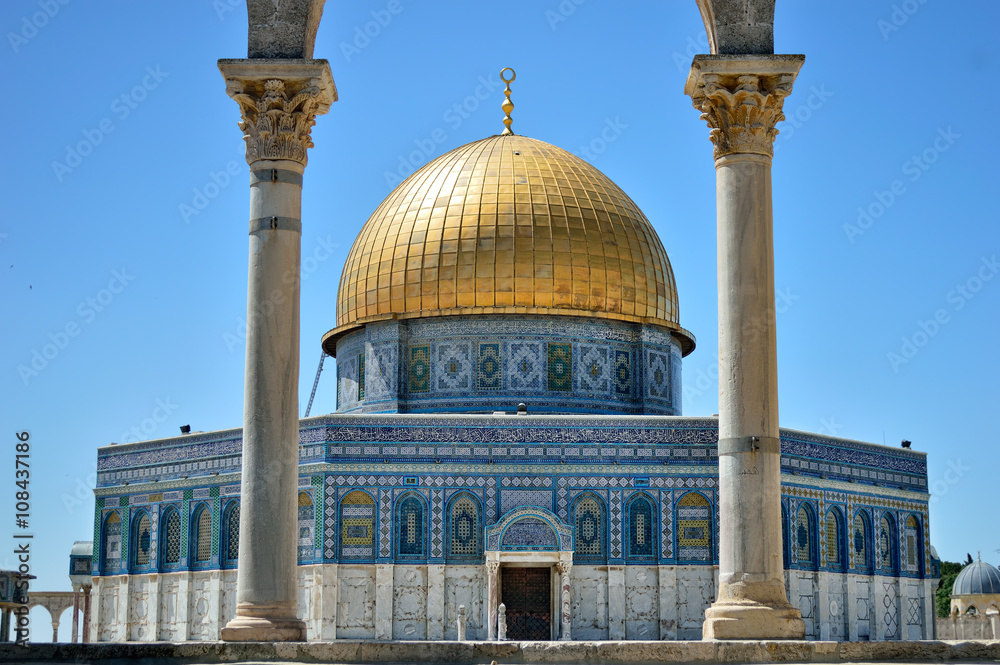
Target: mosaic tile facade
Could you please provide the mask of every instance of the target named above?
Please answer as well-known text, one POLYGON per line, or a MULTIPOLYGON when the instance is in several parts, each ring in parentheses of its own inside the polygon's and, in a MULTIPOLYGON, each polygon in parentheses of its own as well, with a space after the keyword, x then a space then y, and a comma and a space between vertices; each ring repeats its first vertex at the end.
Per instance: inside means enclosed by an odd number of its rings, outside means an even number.
POLYGON ((494 315, 383 322, 345 336, 337 342, 337 358, 343 358, 343 367, 338 366, 338 412, 488 412, 511 409, 523 400, 533 412, 572 412, 675 415, 680 413, 680 343, 666 330, 638 324, 590 320, 583 318, 543 316, 494 315), (359 389, 362 371, 367 375, 364 390, 359 389), (633 366, 636 358, 641 359, 642 368, 633 366))
MULTIPOLYGON (((593 563, 710 565, 717 560, 715 421, 710 419, 638 417, 396 416, 334 415, 311 419, 300 434, 304 475, 300 477, 300 561, 337 562, 429 561, 481 563, 488 545, 481 536, 514 515, 534 511, 563 526, 577 541, 578 561, 593 563), (399 512, 408 495, 421 503, 421 511, 399 512)), ((782 431, 783 504, 789 568, 922 577, 929 569, 925 457, 911 451, 782 431), (853 529, 829 527, 829 514, 850 515, 853 529), (889 486, 879 476, 899 476, 899 485, 889 486)), ((122 445, 100 450, 97 523, 104 575, 124 566, 148 565, 150 571, 224 566, 239 530, 228 524, 230 502, 238 501, 240 470, 210 475, 239 449, 238 431, 184 437, 176 446, 122 445), (157 551, 148 564, 135 536, 148 514, 157 551), (189 466, 202 470, 200 476, 181 478, 170 475, 189 466), (144 478, 122 493, 121 476, 144 478)), ((525 534, 520 547, 548 547, 525 534)))

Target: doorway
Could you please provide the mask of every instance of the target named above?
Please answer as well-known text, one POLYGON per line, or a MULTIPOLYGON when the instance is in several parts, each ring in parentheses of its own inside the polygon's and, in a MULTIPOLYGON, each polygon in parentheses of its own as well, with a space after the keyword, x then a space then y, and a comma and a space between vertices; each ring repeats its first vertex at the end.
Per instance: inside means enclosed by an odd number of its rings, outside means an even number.
POLYGON ((502 601, 506 608, 507 636, 509 640, 551 640, 551 572, 549 567, 502 567, 501 589, 502 601))

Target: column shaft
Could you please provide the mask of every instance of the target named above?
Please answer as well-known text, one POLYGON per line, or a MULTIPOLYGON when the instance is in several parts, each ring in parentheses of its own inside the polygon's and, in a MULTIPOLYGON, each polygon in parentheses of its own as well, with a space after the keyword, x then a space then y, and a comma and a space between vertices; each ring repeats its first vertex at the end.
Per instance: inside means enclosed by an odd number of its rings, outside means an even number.
POLYGON ((720 514, 722 521, 719 539, 720 573, 720 600, 740 600, 748 598, 761 602, 780 602, 785 600, 781 547, 780 508, 780 447, 766 444, 779 438, 778 416, 770 158, 754 154, 731 154, 716 161, 717 174, 719 314, 719 442, 755 435, 764 443, 757 451, 725 452, 721 445, 719 458, 720 514))
POLYGON ((80 589, 76 585, 73 590, 74 592, 73 612, 72 627, 72 632, 71 643, 77 643, 79 634, 79 621, 80 599, 80 589))
POLYGON ((81 639, 82 643, 89 643, 90 639, 91 607, 91 587, 85 587, 83 588, 84 598, 83 625, 81 639))
POLYGON ((219 65, 227 83, 227 93, 239 103, 251 174, 247 332, 239 555, 236 617, 221 631, 223 641, 303 641, 306 636, 306 624, 297 616, 297 562, 298 392, 300 311, 301 193, 307 148, 311 146, 310 131, 316 115, 325 112, 337 97, 327 62, 322 60, 223 60, 219 65))
POLYGON ((571 577, 572 563, 568 562, 561 562, 556 566, 560 576, 559 610, 559 614, 561 621, 561 629, 560 640, 571 640, 572 621, 571 608, 571 596, 572 592, 571 583, 571 577))
POLYGON ((488 640, 492 641, 497 639, 497 624, 498 616, 497 609, 499 602, 499 587, 498 578, 499 562, 488 561, 486 565, 487 569, 487 609, 486 613, 488 618, 488 640))
POLYGON ((718 275, 719 301, 719 588, 716 602, 706 611, 703 639, 760 639, 803 638, 805 627, 799 612, 788 603, 784 587, 780 517, 780 447, 778 417, 771 191, 771 161, 777 122, 784 118, 780 110, 804 58, 800 56, 696 56, 685 89, 712 129, 717 180, 718 275))

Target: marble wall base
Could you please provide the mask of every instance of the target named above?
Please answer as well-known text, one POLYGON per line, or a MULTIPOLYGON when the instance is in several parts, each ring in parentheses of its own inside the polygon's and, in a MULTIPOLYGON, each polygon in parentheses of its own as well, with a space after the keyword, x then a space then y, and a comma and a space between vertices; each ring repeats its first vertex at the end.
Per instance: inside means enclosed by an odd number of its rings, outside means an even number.
MULTIPOLYGON (((297 567, 299 615, 306 623, 308 641, 392 639, 397 640, 457 640, 458 606, 466 606, 468 640, 488 639, 487 572, 482 565, 377 565, 318 564, 297 567)), ((717 567, 696 565, 604 566, 576 564, 571 569, 571 616, 573 640, 700 640, 706 610, 715 598, 717 567)), ((93 592, 95 599, 91 633, 101 642, 140 641, 218 641, 221 629, 236 613, 236 570, 96 577, 93 592)), ((933 639, 933 581, 925 580, 790 570, 784 572, 790 602, 801 611, 807 627, 807 639, 836 641, 933 639)), ((967 639, 989 632, 976 626, 960 632, 967 639)))

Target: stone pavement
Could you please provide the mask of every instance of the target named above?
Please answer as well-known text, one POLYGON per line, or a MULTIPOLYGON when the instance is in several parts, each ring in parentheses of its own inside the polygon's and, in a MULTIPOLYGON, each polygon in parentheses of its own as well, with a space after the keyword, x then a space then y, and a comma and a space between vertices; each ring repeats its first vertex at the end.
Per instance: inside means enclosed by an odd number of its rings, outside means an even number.
POLYGON ((801 641, 699 641, 555 642, 349 641, 334 642, 282 643, 255 643, 237 642, 38 644, 21 647, 11 643, 0 645, 0 663, 34 664, 56 662, 118 664, 132 663, 181 665, 207 663, 433 663, 455 663, 472 665, 549 663, 563 665, 671 663, 824 663, 879 662, 936 663, 945 661, 960 662, 997 662, 1000 658, 1000 641, 907 641, 846 643, 801 641))

